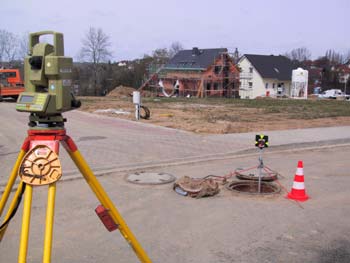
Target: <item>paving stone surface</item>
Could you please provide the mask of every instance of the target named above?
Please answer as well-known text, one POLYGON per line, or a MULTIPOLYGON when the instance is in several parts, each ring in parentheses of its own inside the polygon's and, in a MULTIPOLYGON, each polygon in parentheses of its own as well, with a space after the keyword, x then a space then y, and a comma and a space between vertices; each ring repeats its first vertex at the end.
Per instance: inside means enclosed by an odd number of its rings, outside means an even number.
MULTIPOLYGON (((216 135, 200 135, 180 130, 167 128, 148 124, 77 111, 73 111, 63 114, 68 120, 66 126, 67 132, 75 141, 79 149, 94 172, 106 170, 121 169, 135 166, 139 167, 153 165, 161 163, 171 163, 205 158, 209 159, 224 154, 233 154, 246 150, 254 150, 254 144, 255 132, 251 133, 216 135)), ((4 185, 15 161, 19 150, 26 135, 28 118, 28 114, 16 112, 14 103, 0 103, 0 120, 1 124, 0 129, 0 188, 4 185)), ((270 145, 274 146, 336 140, 350 141, 350 126, 334 127, 277 131, 266 132, 270 137, 270 145)), ((64 174, 77 174, 78 171, 61 146, 60 156, 64 174)))

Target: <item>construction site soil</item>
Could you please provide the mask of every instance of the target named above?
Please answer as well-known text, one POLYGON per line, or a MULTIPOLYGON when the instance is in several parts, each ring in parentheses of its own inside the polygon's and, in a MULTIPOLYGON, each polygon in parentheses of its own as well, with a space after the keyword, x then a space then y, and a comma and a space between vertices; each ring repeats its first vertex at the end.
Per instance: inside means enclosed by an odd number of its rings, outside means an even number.
MULTIPOLYGON (((237 133, 259 131, 322 127, 350 125, 350 101, 326 100, 306 100, 272 99, 267 98, 263 99, 250 100, 219 98, 206 98, 202 99, 194 98, 174 98, 150 97, 150 94, 146 94, 141 103, 150 109, 151 113, 150 119, 139 121, 167 127, 175 128, 197 133, 214 134, 237 133)), ((92 113, 101 114, 131 120, 135 120, 135 107, 132 102, 132 93, 135 89, 128 87, 119 87, 111 91, 106 97, 80 97, 82 104, 80 110, 92 113)))

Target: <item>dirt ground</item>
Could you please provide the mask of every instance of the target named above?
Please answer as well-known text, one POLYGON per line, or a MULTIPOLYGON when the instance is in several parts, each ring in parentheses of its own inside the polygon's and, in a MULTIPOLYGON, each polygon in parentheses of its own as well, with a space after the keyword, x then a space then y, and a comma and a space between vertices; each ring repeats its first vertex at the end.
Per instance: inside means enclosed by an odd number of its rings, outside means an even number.
MULTIPOLYGON (((180 129, 197 133, 214 134, 237 133, 266 130, 279 130, 303 128, 322 127, 350 125, 350 102, 344 101, 320 101, 310 100, 306 101, 280 100, 267 99, 263 100, 246 100, 213 98, 209 99, 185 98, 143 98, 143 105, 149 108, 151 112, 150 119, 140 121, 167 127, 180 129)), ((98 114, 102 114, 130 120, 135 120, 135 109, 133 104, 131 94, 134 89, 125 87, 119 90, 115 90, 105 97, 80 97, 82 102, 82 106, 80 110, 98 114), (111 110, 117 110, 117 113, 112 113, 111 110), (103 112, 98 112, 101 110, 108 110, 103 112)))

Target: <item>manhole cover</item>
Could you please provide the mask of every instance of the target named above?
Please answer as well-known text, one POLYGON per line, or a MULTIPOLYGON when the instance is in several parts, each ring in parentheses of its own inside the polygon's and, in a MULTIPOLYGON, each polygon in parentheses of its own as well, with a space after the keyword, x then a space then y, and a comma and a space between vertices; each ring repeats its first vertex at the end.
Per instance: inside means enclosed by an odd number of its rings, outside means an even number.
MULTIPOLYGON (((258 181, 259 179, 259 172, 258 168, 250 170, 249 172, 244 170, 243 168, 237 168, 235 171, 236 176, 238 179, 247 180, 253 180, 258 181)), ((266 169, 266 170, 261 171, 261 179, 262 181, 266 181, 268 182, 276 180, 279 174, 275 171, 266 169)))
POLYGON ((176 180, 176 176, 166 173, 145 172, 137 172, 128 175, 127 180, 129 182, 137 184, 153 184, 151 185, 158 184, 165 184, 170 183, 176 180))
POLYGON ((254 195, 263 195, 276 194, 280 192, 281 188, 277 185, 272 183, 262 182, 261 183, 261 191, 259 194, 258 187, 258 182, 254 181, 244 181, 240 182, 233 182, 227 185, 227 188, 232 191, 242 193, 254 195))

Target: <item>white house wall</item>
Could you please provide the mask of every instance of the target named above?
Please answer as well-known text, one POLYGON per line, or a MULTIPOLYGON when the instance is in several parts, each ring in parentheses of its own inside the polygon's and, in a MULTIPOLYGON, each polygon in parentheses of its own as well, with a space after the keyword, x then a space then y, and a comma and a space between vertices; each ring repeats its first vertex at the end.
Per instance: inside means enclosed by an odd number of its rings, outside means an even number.
POLYGON ((248 59, 244 57, 238 64, 241 70, 241 74, 242 78, 240 78, 241 84, 240 91, 239 89, 239 94, 241 98, 248 98, 250 99, 255 98, 259 96, 263 96, 266 94, 265 89, 263 82, 263 80, 258 72, 249 61, 248 59), (248 88, 248 82, 252 82, 252 88, 248 88), (253 70, 253 71, 251 75, 249 71, 252 66, 253 70), (251 76, 251 78, 247 78, 249 77, 251 76))
POLYGON ((238 63, 239 68, 241 69, 240 80, 241 84, 239 94, 241 98, 246 98, 253 99, 260 96, 266 96, 268 91, 270 96, 274 97, 277 96, 277 87, 279 83, 284 83, 284 91, 282 95, 290 96, 291 81, 282 81, 275 79, 263 79, 259 73, 245 56, 238 63), (252 66, 254 72, 250 75, 249 70, 252 66), (252 82, 252 88, 248 88, 248 82, 252 82), (268 84, 268 88, 266 90, 266 83, 268 84), (273 84, 275 84, 275 88, 273 88, 273 84))
POLYGON ((284 90, 281 95, 284 96, 282 95, 290 96, 291 92, 290 94, 291 81, 282 81, 275 79, 263 79, 265 88, 265 94, 267 90, 268 91, 269 91, 269 95, 273 97, 277 96, 278 89, 277 88, 279 83, 283 83, 284 85, 284 90), (268 84, 267 87, 267 89, 266 88, 266 84, 268 84), (274 87, 276 88, 273 88, 274 87))
POLYGON ((270 96, 275 96, 277 93, 277 83, 276 85, 277 80, 275 79, 263 79, 265 90, 265 92, 266 96, 268 91, 269 95, 270 96), (267 85, 267 90, 266 87, 266 83, 267 85), (275 88, 273 88, 274 86, 275 84, 275 88))

